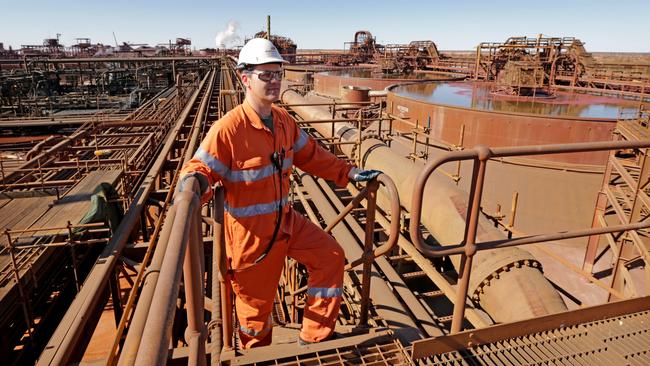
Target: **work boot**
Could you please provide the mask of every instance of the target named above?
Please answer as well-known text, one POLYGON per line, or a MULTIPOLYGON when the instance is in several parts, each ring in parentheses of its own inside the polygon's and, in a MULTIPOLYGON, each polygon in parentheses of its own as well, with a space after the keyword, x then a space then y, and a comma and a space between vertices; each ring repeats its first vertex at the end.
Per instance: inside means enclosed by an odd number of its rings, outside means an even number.
POLYGON ((341 338, 341 335, 335 332, 333 332, 329 337, 325 339, 318 342, 311 342, 304 340, 299 336, 298 338, 298 342, 299 346, 307 346, 307 345, 319 343, 332 340, 341 338))

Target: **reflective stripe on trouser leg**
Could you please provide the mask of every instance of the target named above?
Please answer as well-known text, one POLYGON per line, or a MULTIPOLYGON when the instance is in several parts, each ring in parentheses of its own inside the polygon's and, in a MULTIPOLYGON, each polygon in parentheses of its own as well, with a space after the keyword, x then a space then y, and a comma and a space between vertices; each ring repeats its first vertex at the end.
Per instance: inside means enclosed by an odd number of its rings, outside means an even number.
POLYGON ((303 315, 303 323, 300 335, 301 339, 310 342, 318 342, 327 338, 331 335, 335 327, 336 320, 338 316, 340 307, 341 299, 340 295, 332 297, 321 297, 308 295, 305 308, 303 315))
POLYGON ((321 229, 300 215, 295 214, 293 230, 289 245, 288 255, 306 266, 309 274, 308 287, 308 295, 303 318, 303 323, 300 338, 308 342, 317 342, 327 338, 332 334, 339 312, 341 300, 341 291, 343 279, 344 259, 344 252, 338 243, 321 229))
POLYGON ((272 333, 272 318, 270 313, 265 321, 260 324, 248 318, 247 325, 253 327, 249 329, 246 325, 240 324, 239 331, 239 337, 246 349, 248 348, 270 344, 272 333))

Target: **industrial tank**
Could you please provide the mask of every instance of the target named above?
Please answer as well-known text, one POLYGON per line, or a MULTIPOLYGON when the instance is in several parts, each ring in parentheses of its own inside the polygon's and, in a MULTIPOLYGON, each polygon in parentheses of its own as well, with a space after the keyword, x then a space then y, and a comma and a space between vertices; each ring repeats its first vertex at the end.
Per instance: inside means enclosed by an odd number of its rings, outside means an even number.
POLYGON ((434 73, 419 73, 397 74, 393 73, 389 74, 374 71, 373 69, 348 69, 346 70, 337 70, 320 72, 313 75, 314 92, 321 95, 337 98, 341 97, 341 88, 344 86, 365 87, 375 91, 382 90, 391 85, 416 82, 444 80, 459 80, 459 76, 452 76, 434 73))
MULTIPOLYGON (((387 111, 404 120, 395 121, 394 128, 399 132, 411 132, 414 126, 429 127, 431 138, 452 145, 461 145, 468 148, 482 143, 492 147, 566 143, 611 140, 618 115, 633 112, 637 107, 629 100, 578 93, 556 92, 552 94, 541 93, 534 97, 522 97, 500 94, 492 83, 448 81, 438 81, 392 86, 389 90, 387 98, 387 111)), ((573 164, 603 165, 607 158, 607 151, 592 153, 566 154, 562 156, 546 155, 534 159, 573 164)))

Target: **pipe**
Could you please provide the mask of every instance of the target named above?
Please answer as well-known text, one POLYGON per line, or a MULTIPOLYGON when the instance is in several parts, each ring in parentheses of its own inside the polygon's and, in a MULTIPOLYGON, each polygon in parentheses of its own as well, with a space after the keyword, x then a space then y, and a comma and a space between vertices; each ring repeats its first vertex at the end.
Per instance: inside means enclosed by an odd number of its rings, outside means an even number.
POLYGON ((213 233, 212 276, 211 287, 212 305, 211 324, 212 326, 210 348, 211 365, 216 366, 220 364, 221 349, 223 344, 229 346, 228 342, 222 342, 224 335, 228 340, 232 334, 224 330, 232 327, 229 321, 230 317, 229 308, 222 308, 222 300, 229 297, 226 290, 227 280, 225 238, 223 227, 224 219, 224 191, 223 187, 218 187, 214 189, 213 210, 213 233))
POLYGON ((48 137, 44 140, 40 142, 35 145, 25 154, 25 158, 26 160, 30 160, 32 158, 37 154, 47 145, 51 143, 55 140, 61 138, 61 136, 59 135, 53 135, 48 137))
POLYGON ((206 366, 205 342, 206 338, 206 328, 203 320, 204 316, 204 302, 203 285, 204 269, 203 236, 201 230, 201 216, 200 214, 201 206, 198 199, 198 195, 194 193, 193 197, 196 203, 196 205, 190 213, 190 239, 187 245, 183 266, 183 276, 185 288, 185 293, 188 325, 185 332, 185 338, 189 346, 188 365, 195 365, 206 366))
MULTIPOLYGON (((390 252, 398 241, 400 232, 400 220, 392 220, 388 226, 388 238, 386 242, 372 252, 372 258, 373 260, 390 252)), ((393 217, 400 217, 401 213, 401 206, 397 189, 393 181, 386 174, 381 174, 377 177, 377 181, 385 186, 390 198, 390 215, 393 217)), ((352 210, 351 209, 361 203, 361 198, 365 198, 365 192, 371 185, 367 185, 366 189, 357 195, 344 209, 339 215, 335 221, 337 223, 352 210)), ((349 270, 364 262, 364 258, 360 258, 347 264, 345 269, 349 270)), ((329 233, 332 223, 324 231, 329 233)), ((366 208, 369 211, 375 211, 375 209, 366 208)))
MULTIPOLYGON (((142 340, 136 356, 135 365, 160 365, 166 363, 171 334, 171 328, 175 311, 180 285, 182 267, 179 263, 185 258, 187 246, 197 244, 192 242, 195 237, 190 224, 200 205, 198 198, 193 192, 183 191, 175 194, 175 202, 177 212, 173 224, 173 228, 181 228, 185 230, 172 230, 169 241, 162 264, 158 282, 162 286, 156 286, 154 297, 156 298, 149 311, 145 328, 142 335, 142 340)), ((190 307, 188 302, 188 313, 190 307)))
POLYGON ((176 214, 176 207, 172 206, 167 212, 160 236, 151 263, 147 268, 142 287, 141 293, 137 301, 137 305, 134 312, 124 344, 120 352, 120 357, 118 362, 118 366, 133 365, 142 338, 141 337, 145 327, 146 321, 153 298, 155 290, 155 285, 158 281, 160 270, 171 232, 172 227, 176 214))
MULTIPOLYGON (((508 248, 508 250, 481 251, 475 255, 469 290, 472 298, 497 322, 509 322, 563 311, 567 309, 561 297, 541 272, 541 265, 530 253, 520 248, 508 248)), ((443 245, 457 244, 463 240, 466 225, 467 195, 445 178, 434 174, 425 186, 422 215, 422 222, 437 241, 443 245)), ((421 168, 412 161, 397 154, 381 141, 373 138, 365 138, 357 152, 354 145, 339 145, 343 153, 355 159, 360 152, 364 168, 381 170, 390 177, 401 177, 395 181, 402 204, 407 210, 411 211, 412 191, 421 168)), ((353 142, 358 140, 358 130, 349 123, 336 122, 333 128, 328 124, 311 124, 323 137, 338 137, 341 142, 353 142)), ((497 229, 486 219, 482 217, 478 220, 477 241, 491 241, 505 238, 504 234, 497 229)), ((313 106, 297 106, 292 108, 304 119, 314 120, 331 119, 331 113, 324 109, 313 106)), ((307 100, 293 90, 285 90, 282 95, 282 101, 287 104, 305 104, 307 100)), ((381 206, 386 207, 386 199, 380 190, 379 201, 381 206)), ((456 268, 460 269, 459 257, 450 257, 456 268)))

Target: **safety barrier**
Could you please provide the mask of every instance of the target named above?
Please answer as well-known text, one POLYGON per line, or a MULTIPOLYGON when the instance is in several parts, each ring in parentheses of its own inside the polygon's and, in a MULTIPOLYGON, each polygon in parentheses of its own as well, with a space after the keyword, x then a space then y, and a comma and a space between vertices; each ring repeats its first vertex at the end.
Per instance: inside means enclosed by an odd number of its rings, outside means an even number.
POLYGON ((418 176, 412 196, 411 215, 409 230, 413 243, 423 255, 430 258, 461 254, 457 291, 453 313, 451 332, 456 333, 461 331, 472 266, 472 260, 477 251, 589 236, 643 229, 650 227, 650 220, 646 219, 640 222, 621 225, 530 236, 476 243, 476 239, 484 181, 488 160, 493 158, 551 154, 585 152, 641 148, 650 148, 650 141, 616 141, 547 145, 490 148, 480 145, 468 150, 449 152, 429 162, 418 176), (464 237, 460 244, 433 247, 426 244, 420 230, 424 189, 428 179, 435 170, 447 162, 474 160, 464 237))

